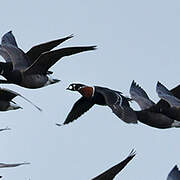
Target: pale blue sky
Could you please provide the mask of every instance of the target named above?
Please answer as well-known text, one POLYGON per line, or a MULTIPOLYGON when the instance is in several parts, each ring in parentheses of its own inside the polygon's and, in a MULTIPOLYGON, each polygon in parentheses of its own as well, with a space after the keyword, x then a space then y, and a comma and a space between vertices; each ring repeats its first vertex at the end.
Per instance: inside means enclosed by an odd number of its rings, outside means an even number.
MULTIPOLYGON (((1 144, 0 153, 0 162, 19 162, 26 161, 31 163, 31 165, 9 169, 0 169, 0 173, 6 180, 23 180, 27 179, 38 180, 60 179, 65 180, 88 180, 125 158, 133 147, 137 150, 137 155, 115 179, 133 180, 165 180, 169 172, 175 164, 180 166, 179 149, 180 129, 173 129, 162 130, 149 127, 140 123, 136 125, 126 124, 116 117, 108 107, 95 106, 75 122, 63 127, 54 126, 56 122, 62 123, 65 119, 75 101, 81 96, 77 92, 66 92, 65 88, 72 82, 78 82, 90 85, 104 86, 122 91, 125 95, 129 95, 129 88, 132 80, 136 80, 147 92, 152 99, 157 102, 159 100, 155 91, 156 81, 160 81, 170 89, 179 84, 180 48, 180 1, 157 0, 145 1, 141 0, 113 1, 88 1, 78 0, 74 1, 62 0, 53 0, 49 1, 39 0, 24 1, 20 0, 11 1, 7 0, 1 2, 0 17, 0 36, 12 29, 19 46, 26 51, 35 44, 66 36, 73 33, 75 37, 65 43, 60 47, 80 45, 97 45, 98 49, 93 52, 84 53, 65 58, 51 68, 54 72, 53 77, 61 79, 60 83, 36 90, 27 89, 13 85, 2 85, 18 92, 27 97, 42 108, 43 112, 39 112, 32 106, 19 97, 15 100, 25 109, 9 112, 1 112, 1 120, 0 127, 9 126, 13 130, 1 132, 0 139, 1 144)), ((133 102, 132 107, 138 109, 137 105, 133 102)))

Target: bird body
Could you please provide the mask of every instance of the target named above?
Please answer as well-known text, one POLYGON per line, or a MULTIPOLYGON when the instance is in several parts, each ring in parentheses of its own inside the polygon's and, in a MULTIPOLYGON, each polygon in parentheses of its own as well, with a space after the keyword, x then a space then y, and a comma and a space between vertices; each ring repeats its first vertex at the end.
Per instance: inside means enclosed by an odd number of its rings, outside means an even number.
POLYGON ((33 74, 28 76, 27 74, 27 76, 23 76, 23 75, 22 73, 21 80, 18 84, 19 85, 23 87, 30 88, 40 88, 48 85, 52 83, 48 82, 50 81, 48 76, 46 76, 39 74, 33 74))
POLYGON ((144 110, 140 111, 134 111, 136 114, 138 121, 149 126, 161 129, 164 129, 174 127, 180 127, 180 122, 177 121, 177 120, 169 118, 169 117, 161 113, 159 113, 151 112, 147 110, 144 110), (177 122, 179 123, 174 123, 177 122))
POLYGON ((73 91, 78 91, 82 96, 74 105, 72 109, 68 115, 64 123, 62 124, 68 124, 68 123, 73 121, 79 117, 84 113, 89 110, 92 106, 96 104, 99 105, 107 106, 111 108, 114 114, 127 123, 136 123, 136 121, 135 117, 133 117, 128 119, 126 118, 126 114, 128 114, 128 118, 132 112, 132 116, 134 115, 133 111, 130 107, 129 102, 128 102, 130 99, 123 96, 121 92, 113 90, 108 88, 97 86, 88 86, 81 84, 72 84, 66 89, 73 91))
POLYGON ((163 129, 167 128, 176 127, 180 127, 180 109, 175 108, 170 106, 165 100, 163 100, 159 101, 156 105, 152 100, 150 100, 146 93, 134 80, 131 85, 130 90, 131 98, 138 103, 142 110, 138 111, 134 111, 137 117, 138 121, 152 127, 163 129))
POLYGON ((48 69, 51 67, 58 61, 65 56, 69 56, 86 51, 94 50, 95 46, 70 47, 50 51, 52 49, 63 42, 73 37, 72 35, 68 36, 64 38, 44 43, 33 47, 26 53, 17 46, 17 44, 12 40, 15 39, 12 32, 8 32, 2 37, 2 41, 0 47, 0 55, 5 59, 6 63, 0 62, 0 75, 4 76, 7 80, 0 80, 0 83, 12 83, 28 88, 40 88, 52 84, 59 82, 61 80, 49 78, 48 75, 53 73, 48 69))

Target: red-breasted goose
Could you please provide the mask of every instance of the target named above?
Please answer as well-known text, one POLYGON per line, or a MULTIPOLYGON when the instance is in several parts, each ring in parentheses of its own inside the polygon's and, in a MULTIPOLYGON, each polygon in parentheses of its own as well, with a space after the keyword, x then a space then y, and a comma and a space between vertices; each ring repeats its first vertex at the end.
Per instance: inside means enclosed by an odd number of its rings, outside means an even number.
MULTIPOLYGON (((136 116, 134 117, 135 114, 131 108, 129 104, 130 99, 122 95, 122 93, 108 88, 96 86, 89 86, 81 84, 71 84, 67 89, 72 91, 76 91, 80 93, 82 96, 74 105, 71 110, 63 124, 67 124, 75 120, 79 117, 84 113, 89 110, 92 106, 96 104, 99 105, 105 105, 111 108, 113 113, 125 122, 128 123, 137 123, 136 116), (126 115, 128 115, 128 119, 127 120, 126 115)), ((61 124, 56 124, 59 125, 61 124)))

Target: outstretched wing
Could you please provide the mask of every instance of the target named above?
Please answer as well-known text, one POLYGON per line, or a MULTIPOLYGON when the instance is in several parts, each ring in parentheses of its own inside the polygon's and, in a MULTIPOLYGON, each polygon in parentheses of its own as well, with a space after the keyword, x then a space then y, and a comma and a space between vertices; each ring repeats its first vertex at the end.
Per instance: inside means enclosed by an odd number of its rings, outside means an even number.
POLYGON ((64 48, 52 51, 46 52, 41 54, 37 60, 24 72, 27 74, 34 74, 39 73, 46 74, 49 68, 52 66, 59 60, 63 57, 65 56, 69 56, 75 54, 86 51, 93 50, 95 49, 95 46, 85 46, 83 47, 72 47, 64 48))
MULTIPOLYGON (((176 108, 178 107, 178 101, 175 101, 179 99, 174 96, 177 95, 178 97, 178 93, 180 89, 180 86, 178 86, 172 90, 166 93, 166 88, 165 88, 159 84, 158 85, 156 89, 156 90, 158 93, 158 94, 162 99, 156 104, 148 109, 150 112, 159 113, 160 113, 171 119, 176 119, 174 120, 180 121, 180 108, 176 108)), ((165 117, 162 119, 166 119, 165 117)))
POLYGON ((16 70, 23 70, 27 68, 28 66, 28 59, 26 55, 22 50, 17 47, 10 45, 1 45, 0 48, 7 53, 11 60, 13 64, 13 69, 16 70))
POLYGON ((100 87, 96 87, 96 91, 104 96, 106 103, 112 110, 112 112, 122 120, 127 123, 137 123, 137 117, 135 113, 131 107, 130 106, 128 100, 129 102, 129 98, 124 97, 121 92, 116 91, 106 88, 100 87))
POLYGON ((172 169, 168 175, 167 180, 180 180, 180 171, 177 166, 176 164, 173 169, 172 169))
MULTIPOLYGON (((18 47, 17 43, 13 34, 12 35, 12 31, 10 31, 6 33, 2 36, 1 41, 1 45, 8 45, 18 47)), ((7 52, 1 48, 0 49, 0 54, 4 59, 6 62, 11 62, 11 59, 7 52)))
POLYGON ((94 104, 93 102, 84 97, 81 97, 73 106, 71 110, 63 124, 67 124, 71 122, 72 122, 78 118, 92 107, 94 104))
POLYGON ((121 162, 114 166, 109 169, 96 177, 91 180, 113 180, 118 173, 133 159, 135 155, 136 155, 134 150, 132 150, 128 157, 121 162))
MULTIPOLYGON (((170 107, 169 103, 166 101, 162 99, 156 104, 156 107, 161 108, 166 108, 170 107)), ((180 85, 179 85, 174 88, 169 91, 177 98, 180 99, 180 85)))
POLYGON ((3 128, 0 128, 0 132, 1 131, 11 130, 11 128, 7 127, 3 128))
POLYGON ((30 62, 30 66, 42 53, 49 51, 55 47, 59 45, 65 41, 73 37, 73 35, 71 35, 67 36, 67 37, 55 40, 43 43, 32 47, 26 54, 28 57, 30 62))
POLYGON ((175 107, 179 108, 180 106, 180 99, 174 96, 173 93, 168 90, 163 84, 158 81, 156 88, 156 91, 159 97, 164 100, 168 102, 169 103, 171 107, 175 107))
POLYGON ((0 100, 9 101, 10 101, 14 98, 19 95, 19 94, 11 90, 3 88, 0 88, 0 100))
POLYGON ((0 163, 0 168, 14 167, 20 166, 23 165, 27 165, 31 163, 25 163, 27 162, 23 163, 14 163, 12 164, 0 163))
POLYGON ((115 115, 116 113, 116 117, 117 116, 122 120, 127 123, 130 123, 137 124, 137 118, 136 114, 132 108, 131 107, 123 106, 125 107, 117 105, 112 105, 114 106, 109 106, 112 110, 115 115))
POLYGON ((140 106, 141 110, 147 109, 154 105, 155 103, 151 100, 149 98, 146 92, 133 80, 132 85, 131 83, 130 92, 129 90, 132 100, 133 100, 140 106))
POLYGON ((11 59, 9 55, 5 49, 4 51, 1 45, 0 46, 0 54, 6 62, 11 62, 11 59))
POLYGON ((31 101, 25 97, 18 93, 14 91, 8 89, 2 88, 0 88, 0 100, 10 101, 17 96, 19 96, 26 100, 27 101, 34 106, 40 111, 42 111, 42 109, 40 108, 31 101))
POLYGON ((1 40, 1 44, 4 45, 12 45, 16 47, 18 47, 16 40, 13 34, 12 35, 12 31, 10 31, 6 33, 2 36, 1 40))

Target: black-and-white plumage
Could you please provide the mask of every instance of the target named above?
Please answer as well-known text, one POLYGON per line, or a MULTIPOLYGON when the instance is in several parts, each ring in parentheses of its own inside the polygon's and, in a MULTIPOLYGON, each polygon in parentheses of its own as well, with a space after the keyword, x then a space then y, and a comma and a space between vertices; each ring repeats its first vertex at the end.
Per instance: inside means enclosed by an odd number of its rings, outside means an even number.
POLYGON ((112 109, 113 113, 125 122, 128 123, 137 123, 137 119, 135 114, 133 110, 131 108, 128 101, 130 100, 130 99, 122 95, 122 93, 114 90, 103 87, 95 86, 92 87, 81 84, 72 84, 66 89, 74 91, 78 91, 82 96, 74 105, 63 124, 67 124, 73 121, 79 117, 84 113, 90 109, 94 104, 100 105, 104 105, 108 106, 112 109))

